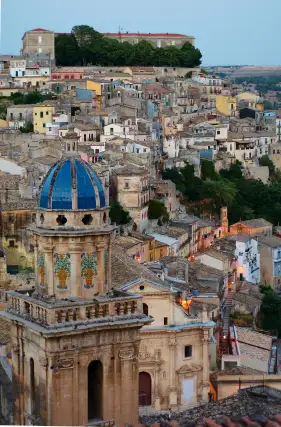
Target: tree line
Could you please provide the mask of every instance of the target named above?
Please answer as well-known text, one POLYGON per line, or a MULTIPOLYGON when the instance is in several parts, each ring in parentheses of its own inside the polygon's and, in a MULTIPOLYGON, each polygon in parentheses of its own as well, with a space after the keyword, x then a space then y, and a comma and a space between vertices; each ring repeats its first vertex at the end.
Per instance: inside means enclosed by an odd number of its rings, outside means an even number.
POLYGON ((218 174, 215 170, 213 162, 203 159, 201 162, 201 178, 194 177, 194 166, 187 163, 184 167, 179 169, 175 168, 170 169, 163 172, 163 179, 169 179, 175 183, 177 188, 182 194, 184 199, 183 202, 192 209, 195 214, 202 215, 210 213, 218 216, 221 206, 228 206, 228 215, 230 223, 235 223, 241 220, 247 220, 261 217, 276 225, 280 222, 281 214, 281 178, 280 173, 274 166, 268 156, 263 156, 260 160, 260 165, 269 166, 270 182, 266 184, 259 180, 245 178, 242 166, 238 161, 227 170, 223 168, 218 174))
POLYGON ((148 42, 143 40, 134 45, 128 42, 121 43, 117 40, 108 38, 96 31, 91 26, 74 26, 70 34, 59 34, 56 38, 55 44, 56 62, 57 66, 85 66, 89 65, 102 66, 160 66, 183 67, 193 67, 201 65, 201 51, 187 42, 180 48, 173 46, 168 46, 160 48, 155 48, 148 42))

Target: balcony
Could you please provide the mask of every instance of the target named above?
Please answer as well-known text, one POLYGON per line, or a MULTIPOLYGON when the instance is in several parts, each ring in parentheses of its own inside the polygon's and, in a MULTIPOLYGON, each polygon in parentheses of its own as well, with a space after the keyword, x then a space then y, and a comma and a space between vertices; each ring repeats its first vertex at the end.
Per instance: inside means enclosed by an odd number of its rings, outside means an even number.
MULTIPOLYGON (((118 318, 124 321, 124 318, 137 319, 144 317, 138 309, 138 302, 139 296, 124 296, 124 292, 113 291, 112 297, 107 297, 91 300, 87 300, 80 297, 73 297, 68 299, 60 300, 50 296, 42 297, 19 293, 15 291, 7 292, 8 298, 8 307, 6 311, 6 317, 14 319, 19 317, 26 321, 35 323, 47 329, 60 329, 71 324, 73 327, 73 322, 79 324, 97 326, 102 326, 102 323, 107 323, 118 322, 118 318)), ((145 318, 140 321, 146 322, 145 318)))

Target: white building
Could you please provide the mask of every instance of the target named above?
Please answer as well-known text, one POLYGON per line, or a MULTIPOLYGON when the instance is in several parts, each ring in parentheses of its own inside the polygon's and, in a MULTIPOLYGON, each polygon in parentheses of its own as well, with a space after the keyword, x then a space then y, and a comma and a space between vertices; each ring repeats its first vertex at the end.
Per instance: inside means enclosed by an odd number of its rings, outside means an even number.
POLYGON ((215 76, 211 76, 203 74, 200 74, 192 76, 192 81, 200 84, 214 86, 222 86, 223 82, 224 81, 220 78, 215 76))
POLYGON ((173 158, 178 157, 179 153, 180 145, 180 139, 174 136, 167 136, 163 141, 163 151, 167 154, 169 158, 173 158))
MULTIPOLYGON (((125 135, 129 136, 130 132, 130 130, 129 126, 126 126, 121 124, 113 123, 112 123, 105 126, 104 127, 104 137, 109 139, 117 136, 118 137, 124 137, 125 135)), ((132 140, 131 136, 130 137, 132 140)))
POLYGON ((242 234, 240 235, 236 235, 229 237, 236 242, 236 246, 235 255, 237 259, 237 276, 238 280, 243 278, 245 280, 254 284, 259 284, 260 280, 260 255, 258 251, 258 242, 250 236, 246 234, 242 234))
POLYGON ((26 60, 23 58, 16 58, 10 60, 10 65, 9 72, 11 77, 23 77, 25 76, 26 66, 26 60))

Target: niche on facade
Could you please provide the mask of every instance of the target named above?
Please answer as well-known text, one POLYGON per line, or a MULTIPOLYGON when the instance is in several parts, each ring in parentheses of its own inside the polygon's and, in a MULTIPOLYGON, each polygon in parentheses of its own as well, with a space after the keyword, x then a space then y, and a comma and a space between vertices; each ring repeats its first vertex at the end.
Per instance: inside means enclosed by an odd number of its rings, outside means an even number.
POLYGON ((87 214, 83 217, 82 221, 84 225, 91 225, 91 224, 93 220, 93 218, 91 214, 87 214))
POLYGON ((42 213, 40 216, 40 223, 43 224, 44 222, 44 216, 42 213))
POLYGON ((58 218, 57 216, 56 222, 57 222, 59 226, 64 226, 67 222, 67 220, 65 216, 63 215, 58 215, 58 218))

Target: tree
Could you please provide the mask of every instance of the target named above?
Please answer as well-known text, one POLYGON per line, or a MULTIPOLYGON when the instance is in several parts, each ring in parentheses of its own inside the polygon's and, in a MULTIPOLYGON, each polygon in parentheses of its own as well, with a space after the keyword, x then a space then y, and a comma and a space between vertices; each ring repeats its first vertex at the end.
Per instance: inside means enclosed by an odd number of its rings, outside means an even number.
POLYGON ((242 171, 242 167, 241 162, 237 161, 235 162, 237 163, 233 163, 230 167, 229 169, 223 169, 219 172, 222 177, 231 181, 236 181, 234 180, 242 179, 243 175, 242 171))
POLYGON ((24 127, 20 127, 20 132, 25 133, 33 133, 34 129, 33 123, 31 122, 27 122, 24 127))
POLYGON ((214 163, 211 161, 206 159, 202 159, 201 162, 201 176, 203 180, 209 179, 212 180, 217 180, 220 178, 216 171, 215 170, 214 163))
POLYGON ((131 220, 131 218, 129 212, 123 209, 123 208, 119 203, 115 203, 117 204, 111 205, 109 215, 112 223, 116 223, 116 225, 123 225, 128 224, 131 220))
POLYGON ((148 218, 151 219, 157 219, 163 222, 168 222, 169 218, 169 215, 166 208, 164 204, 157 200, 152 199, 152 200, 149 201, 148 214, 148 218))
POLYGON ((79 47, 75 38, 74 34, 58 34, 55 39, 55 44, 56 62, 57 66, 74 66, 81 65, 82 61, 81 54, 79 47))
POLYGON ((186 73, 184 77, 186 79, 190 79, 192 76, 192 71, 190 71, 186 73))
POLYGON ((267 166, 269 169, 269 174, 270 178, 274 178, 275 168, 274 163, 269 159, 268 155, 264 155, 260 158, 259 159, 259 165, 262 166, 267 166))
POLYGON ((230 206, 234 202, 237 192, 236 185, 227 180, 223 179, 218 181, 214 181, 207 179, 204 183, 203 191, 206 197, 212 198, 215 204, 217 209, 221 208, 223 206, 230 206))
POLYGON ((273 334, 278 333, 279 338, 281 335, 281 297, 274 292, 270 293, 265 293, 263 297, 259 315, 259 325, 262 329, 270 331, 273 334))
POLYGON ((121 43, 117 40, 108 38, 96 31, 92 27, 85 25, 73 27, 71 34, 61 34, 56 37, 56 63, 61 66, 82 65, 99 65, 104 66, 117 65, 124 66, 140 65, 147 66, 151 65, 164 66, 171 66, 192 67, 200 65, 201 61, 201 52, 189 43, 185 43, 180 49, 174 46, 168 46, 161 48, 155 48, 148 42, 142 39, 138 44, 132 45, 127 42, 121 43))

